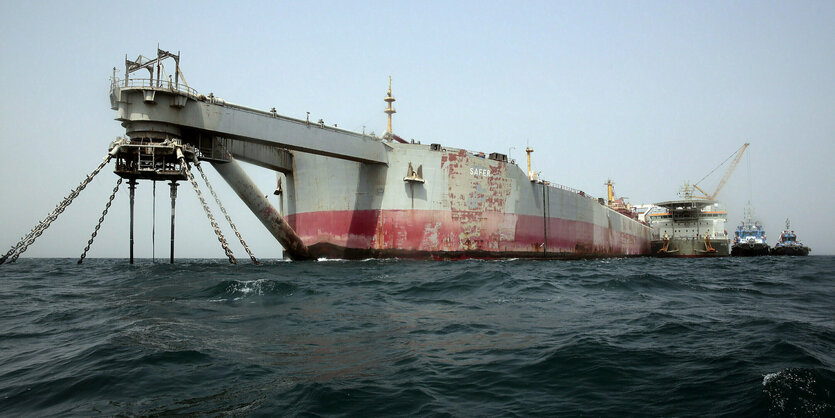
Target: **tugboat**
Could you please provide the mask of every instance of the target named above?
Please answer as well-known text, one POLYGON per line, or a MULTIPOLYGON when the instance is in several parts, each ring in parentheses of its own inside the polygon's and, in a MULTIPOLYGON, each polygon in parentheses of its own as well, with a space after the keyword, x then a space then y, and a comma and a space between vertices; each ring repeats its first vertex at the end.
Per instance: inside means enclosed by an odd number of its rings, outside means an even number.
POLYGON ((787 218, 786 223, 786 230, 784 230, 780 237, 780 241, 770 250, 770 255, 807 256, 811 250, 810 248, 797 241, 796 235, 794 231, 790 229, 790 222, 787 218))
POLYGON ((750 201, 745 210, 745 217, 735 232, 731 252, 731 256, 764 256, 769 254, 769 247, 766 241, 766 234, 760 222, 753 219, 750 201))

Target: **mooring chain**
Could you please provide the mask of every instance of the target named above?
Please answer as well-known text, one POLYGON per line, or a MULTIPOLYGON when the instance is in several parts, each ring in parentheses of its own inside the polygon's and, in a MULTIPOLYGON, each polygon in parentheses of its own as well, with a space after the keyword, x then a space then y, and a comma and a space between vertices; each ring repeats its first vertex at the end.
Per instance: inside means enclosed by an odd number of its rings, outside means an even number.
POLYGON ((113 190, 99 220, 92 234, 92 235, 84 249, 84 250, 77 263, 81 265, 91 247, 92 244, 103 222, 103 221, 109 210, 121 184, 123 179, 120 177, 117 181, 116 185, 113 190))
POLYGON ((186 162, 184 157, 180 154, 179 157, 180 162, 202 205, 204 210, 205 211, 218 238, 223 248, 225 253, 229 259, 230 263, 237 264, 237 262, 222 233, 218 225, 213 217, 209 208, 201 192, 198 187, 198 185, 186 162))
POLYGON ((22 253, 26 251, 34 242, 57 218, 87 186, 92 180, 111 159, 112 155, 109 153, 103 160, 96 169, 91 172, 81 183, 76 189, 72 190, 68 196, 60 203, 56 207, 50 214, 9 250, 10 251, 0 258, 0 264, 6 263, 7 258, 11 264, 16 261, 22 253))
POLYGON ((194 166, 196 166, 209 190, 229 224, 244 248, 250 257, 254 264, 258 265, 259 263, 251 251, 230 217, 225 209, 216 193, 211 185, 200 164, 196 157, 194 159, 194 166))

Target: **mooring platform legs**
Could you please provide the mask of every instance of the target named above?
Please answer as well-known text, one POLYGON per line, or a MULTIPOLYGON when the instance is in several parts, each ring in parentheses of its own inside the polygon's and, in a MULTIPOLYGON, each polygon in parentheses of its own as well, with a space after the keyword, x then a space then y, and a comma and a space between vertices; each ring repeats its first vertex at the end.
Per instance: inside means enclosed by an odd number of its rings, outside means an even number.
POLYGON ((136 187, 137 183, 136 179, 129 179, 128 183, 129 187, 130 213, 130 237, 129 260, 130 264, 134 264, 134 214, 135 192, 136 187))
POLYGON ((177 193, 177 188, 178 184, 174 181, 170 181, 171 213, 170 238, 170 263, 174 265, 174 254, 175 220, 175 204, 177 193))

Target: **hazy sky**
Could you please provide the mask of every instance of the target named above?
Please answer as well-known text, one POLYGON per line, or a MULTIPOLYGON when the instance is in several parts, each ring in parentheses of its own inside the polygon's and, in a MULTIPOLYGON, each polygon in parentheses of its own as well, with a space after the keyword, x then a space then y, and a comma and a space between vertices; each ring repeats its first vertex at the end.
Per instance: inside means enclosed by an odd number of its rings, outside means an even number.
MULTIPOLYGON (((53 209, 102 159, 110 142, 124 132, 109 105, 108 89, 114 65, 122 78, 125 56, 155 55, 155 47, 182 52, 181 65, 191 88, 240 104, 303 119, 305 112, 350 130, 385 132, 384 95, 391 74, 397 111, 393 129, 402 137, 479 151, 507 153, 522 162, 526 143, 534 147, 533 164, 545 179, 605 197, 604 181, 612 177, 618 194, 637 204, 674 199, 682 183, 701 179, 745 142, 752 145, 719 197, 729 210, 729 232, 741 220, 745 203, 750 199, 773 244, 788 217, 799 236, 817 254, 835 254, 834 182, 835 176, 835 1, 483 2, 138 2, 4 2, 0 3, 0 179, 0 250, 4 253, 53 209)), ((77 257, 83 249, 116 180, 110 164, 25 255, 47 257, 77 257)), ((177 257, 224 257, 190 185, 182 184, 177 203, 177 257)), ((280 255, 280 246, 211 168, 206 171, 257 257, 272 258, 280 255)), ((91 258, 128 256, 128 193, 123 185, 90 253, 91 258)), ((151 257, 152 184, 142 182, 137 193, 137 257, 151 257)), ((168 188, 160 182, 157 193, 157 258, 168 254, 168 188)), ((247 169, 265 192, 275 186, 273 174, 249 165, 247 169)), ((712 191, 725 168, 700 184, 712 191)), ((232 243, 237 257, 247 259, 240 245, 232 243)))

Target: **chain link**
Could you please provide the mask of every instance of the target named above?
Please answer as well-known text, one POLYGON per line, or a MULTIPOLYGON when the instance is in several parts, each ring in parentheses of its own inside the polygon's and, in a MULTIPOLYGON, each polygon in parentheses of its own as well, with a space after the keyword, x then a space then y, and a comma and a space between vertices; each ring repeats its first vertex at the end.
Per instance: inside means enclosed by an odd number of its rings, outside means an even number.
POLYGON ((91 247, 92 244, 102 224, 104 219, 110 208, 119 188, 121 183, 124 180, 120 177, 117 181, 116 185, 113 190, 98 222, 84 250, 77 263, 81 265, 91 247))
POLYGON ((57 218, 87 186, 92 180, 110 160, 112 157, 109 153, 92 173, 86 177, 76 189, 72 190, 68 196, 60 203, 56 207, 51 213, 7 252, 4 256, 0 257, 0 264, 6 263, 7 258, 11 264, 16 261, 22 253, 26 251, 34 242, 57 218))
POLYGON ((201 192, 198 187, 198 185, 185 160, 184 157, 180 157, 179 160, 203 207, 210 221, 215 233, 225 252, 231 264, 238 264, 220 229, 213 217, 209 208, 201 192))
POLYGON ((251 251, 230 217, 225 209, 216 193, 211 185, 200 164, 196 157, 194 159, 194 164, 197 168, 208 188, 226 219, 230 225, 235 234, 250 257, 254 264, 258 265, 259 263, 251 251))

